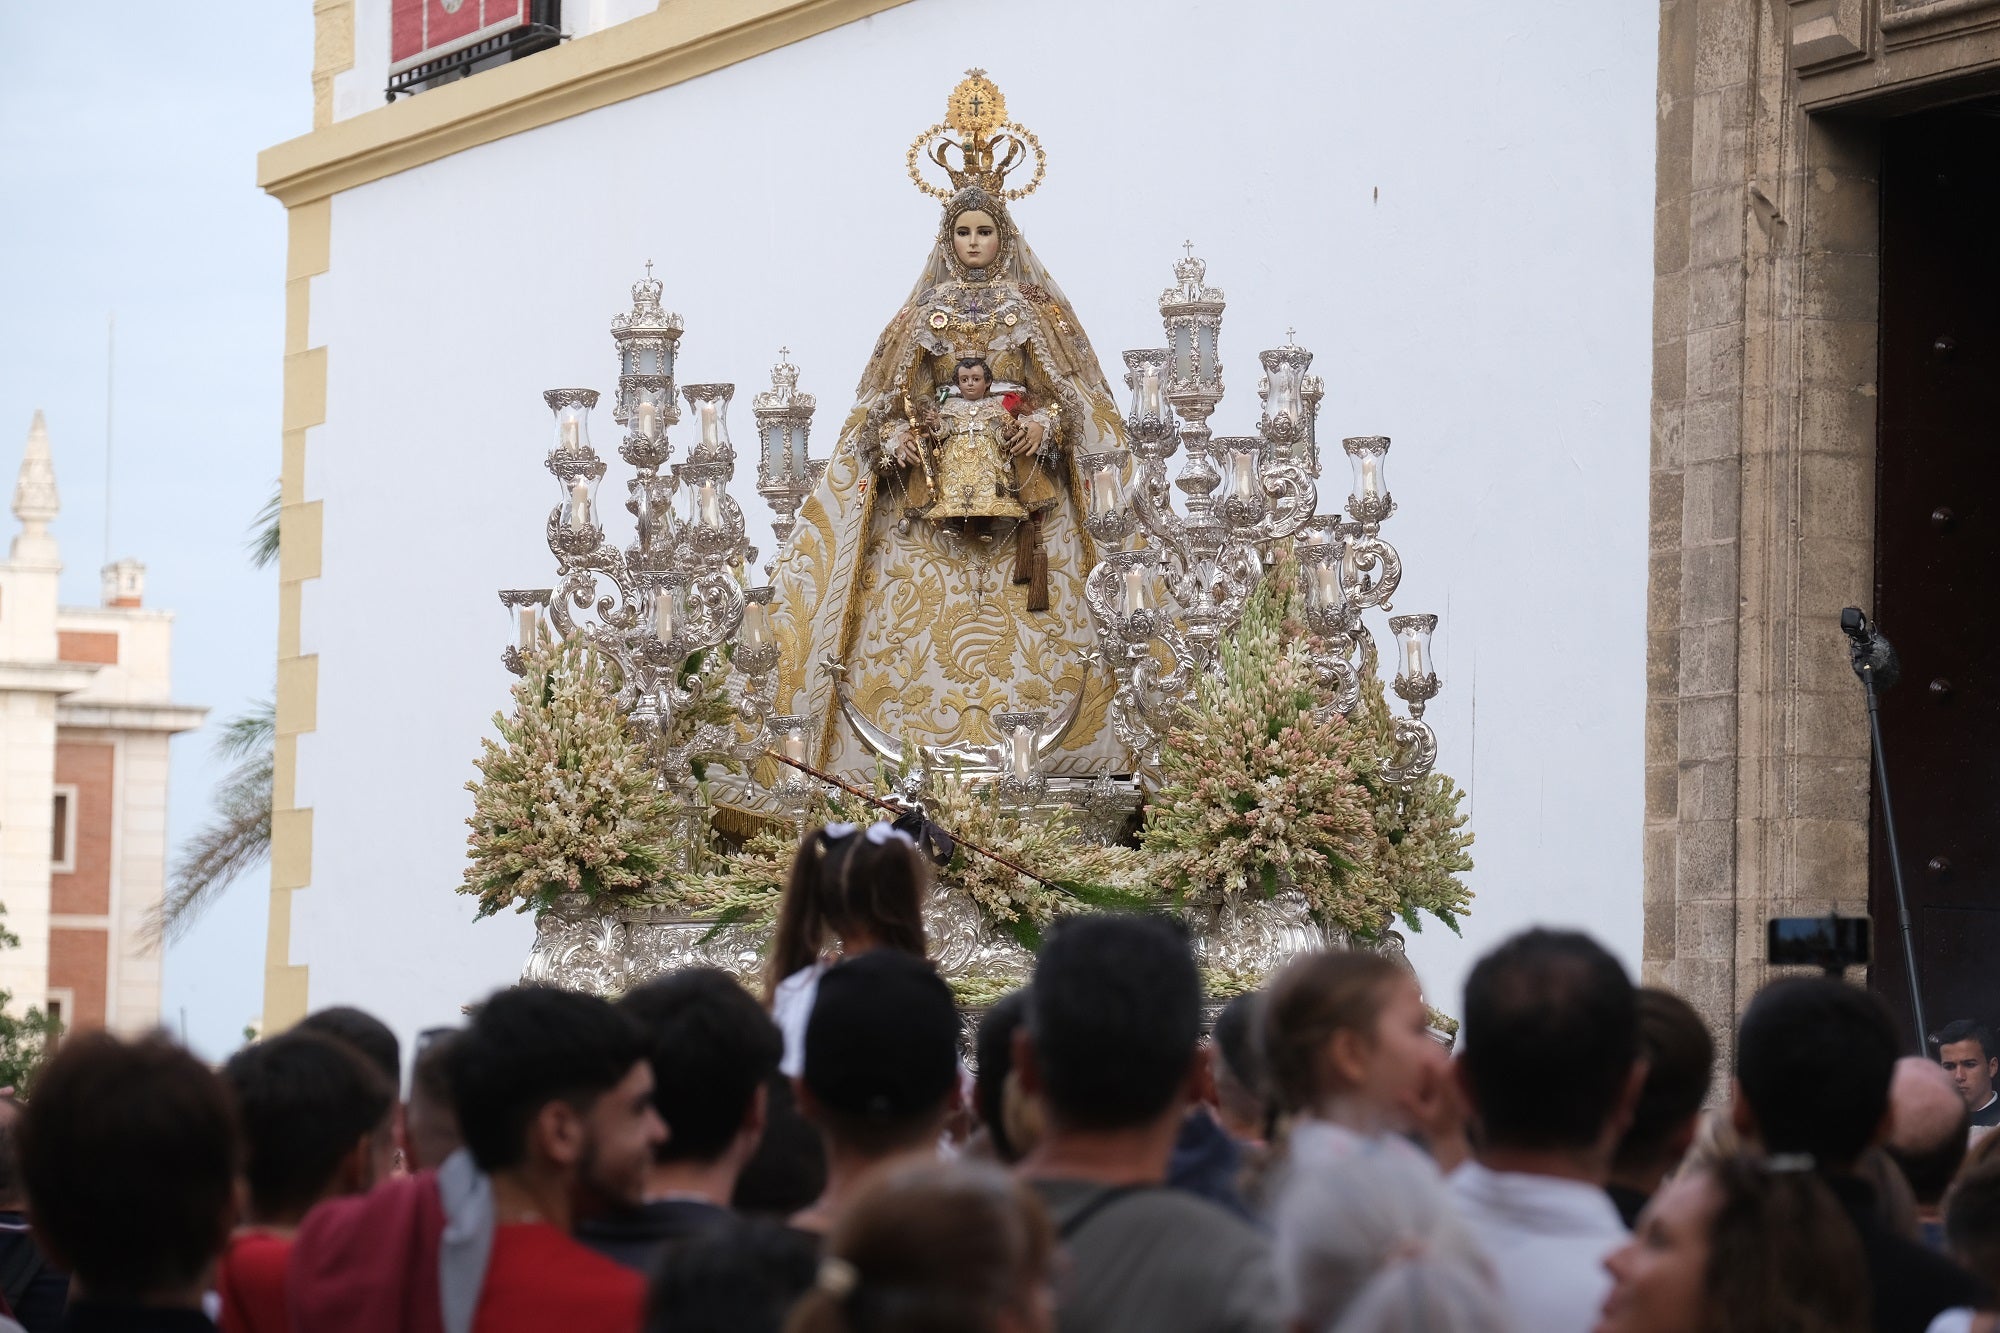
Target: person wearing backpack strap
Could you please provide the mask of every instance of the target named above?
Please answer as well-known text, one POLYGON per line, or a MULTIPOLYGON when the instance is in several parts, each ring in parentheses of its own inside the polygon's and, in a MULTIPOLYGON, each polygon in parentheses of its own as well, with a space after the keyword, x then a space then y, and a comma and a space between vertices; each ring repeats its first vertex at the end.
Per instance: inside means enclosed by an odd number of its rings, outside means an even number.
POLYGON ((1058 924, 1038 958, 1026 1025, 1016 1036, 1015 1065, 1022 1089, 1042 1102, 1046 1133, 1018 1169, 1047 1205, 1070 1262, 1056 1309, 1059 1333, 1273 1333, 1283 1326, 1267 1242, 1252 1226, 1207 1200, 1166 1185, 1169 1158, 1199 1079, 1200 980, 1184 929, 1165 917, 1094 913, 1058 924))

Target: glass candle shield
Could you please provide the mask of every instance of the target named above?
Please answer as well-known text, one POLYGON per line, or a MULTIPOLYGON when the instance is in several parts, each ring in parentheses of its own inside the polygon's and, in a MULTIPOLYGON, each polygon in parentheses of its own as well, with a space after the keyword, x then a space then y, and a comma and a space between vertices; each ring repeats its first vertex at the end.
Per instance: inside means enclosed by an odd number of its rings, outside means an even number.
POLYGON ((1035 730, 1024 724, 1013 726, 1009 739, 1011 766, 1015 777, 1024 783, 1032 779, 1035 760, 1035 730))
POLYGON ((1385 470, 1389 440, 1384 437, 1359 437, 1346 440, 1343 445, 1349 456, 1352 472, 1351 501, 1367 504, 1378 502, 1389 493, 1385 470))
POLYGON ((537 647, 543 635, 543 606, 535 603, 503 603, 503 610, 507 618, 508 641, 523 653, 528 653, 537 647))
POLYGON ((1124 486, 1119 456, 1115 452, 1088 456, 1078 461, 1086 465, 1085 478, 1089 511, 1091 517, 1101 517, 1117 513, 1124 504, 1124 486))
POLYGON ((1435 672, 1430 642, 1438 619, 1435 615, 1412 615, 1393 618, 1391 628, 1399 640, 1402 659, 1402 677, 1409 681, 1420 681, 1435 672))
POLYGON ((718 531, 723 527, 722 490, 721 484, 712 479, 703 479, 690 489, 690 521, 697 527, 710 532, 718 531))
POLYGON ((678 586, 669 586, 659 589, 655 594, 652 611, 652 632, 662 647, 672 647, 676 637, 685 626, 685 588, 678 586))
POLYGON ((1137 565, 1129 565, 1121 572, 1120 595, 1120 611, 1127 617, 1152 609, 1152 601, 1145 570, 1137 565))
POLYGON ((715 456, 731 449, 727 417, 734 386, 726 384, 686 385, 683 392, 688 402, 690 419, 697 431, 695 453, 700 456, 715 456))
POLYGON ((554 411, 554 434, 550 451, 571 454, 588 454, 594 452, 588 432, 589 405, 583 400, 586 394, 593 403, 596 395, 587 391, 565 390, 551 390, 545 395, 554 411))
POLYGON ((1302 425, 1302 409, 1299 372, 1289 364, 1279 362, 1273 366, 1267 377, 1265 397, 1265 421, 1273 424, 1281 419, 1289 420, 1295 427, 1302 425))
POLYGON ((1254 500, 1259 494, 1259 472, 1261 464, 1261 450, 1253 439, 1217 439, 1216 444, 1221 447, 1225 468, 1225 481, 1228 496, 1244 500, 1254 500))
POLYGON ((774 715, 769 722, 769 734, 773 746, 780 754, 797 763, 808 763, 808 719, 798 715, 774 715))
POLYGON ((666 392, 660 389, 650 388, 637 389, 628 419, 632 434, 649 441, 658 439, 670 416, 666 392))
POLYGON ((752 652, 760 652, 774 642, 771 631, 768 608, 756 601, 749 601, 745 605, 737 642, 742 649, 752 652))
POLYGON ((562 489, 563 525, 575 531, 584 531, 596 526, 599 521, 596 499, 600 476, 572 475, 567 479, 557 478, 562 489))
POLYGON ((1128 371, 1127 379, 1131 393, 1129 419, 1142 425, 1158 424, 1168 420, 1171 414, 1164 395, 1172 352, 1167 349, 1141 349, 1128 351, 1124 355, 1128 371))

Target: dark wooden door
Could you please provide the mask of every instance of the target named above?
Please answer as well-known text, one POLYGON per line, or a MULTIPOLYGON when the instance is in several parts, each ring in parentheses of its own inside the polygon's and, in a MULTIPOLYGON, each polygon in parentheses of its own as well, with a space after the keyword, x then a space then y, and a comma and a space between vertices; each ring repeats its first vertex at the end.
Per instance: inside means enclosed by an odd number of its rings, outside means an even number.
MULTIPOLYGON (((1882 698, 1882 722, 1927 1019, 1932 1032, 1954 1018, 1973 1017, 2000 1027, 2000 111, 1975 103, 1891 121, 1883 126, 1882 277, 1875 620, 1901 652, 1904 680, 1882 698)), ((1870 892, 1876 939, 1872 985, 1900 1012, 1907 1013, 1908 993, 1878 791, 1871 849, 1870 892)))

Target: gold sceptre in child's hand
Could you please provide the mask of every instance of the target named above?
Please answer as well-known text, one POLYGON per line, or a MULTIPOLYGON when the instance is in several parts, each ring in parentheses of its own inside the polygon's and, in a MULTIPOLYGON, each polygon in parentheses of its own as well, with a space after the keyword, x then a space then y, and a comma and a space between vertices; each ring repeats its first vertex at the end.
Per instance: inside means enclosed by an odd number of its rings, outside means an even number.
MULTIPOLYGON (((920 464, 926 487, 926 505, 935 502, 938 492, 931 457, 931 451, 927 446, 927 437, 931 430, 929 417, 920 418, 906 389, 903 394, 905 414, 912 430, 912 437, 918 448, 920 464)), ((935 409, 927 403, 927 411, 931 417, 935 417, 935 409)))

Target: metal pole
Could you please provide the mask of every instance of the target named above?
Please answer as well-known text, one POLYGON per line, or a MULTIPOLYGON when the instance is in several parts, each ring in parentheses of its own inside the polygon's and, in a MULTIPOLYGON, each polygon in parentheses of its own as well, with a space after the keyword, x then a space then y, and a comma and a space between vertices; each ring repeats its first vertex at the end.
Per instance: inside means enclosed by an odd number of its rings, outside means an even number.
POLYGON ((1909 910, 1882 740, 1878 698, 1873 667, 1864 664, 1856 667, 1864 685, 1870 727, 1876 784, 1881 806, 1894 887, 1913 1016, 1917 1032, 1919 1054, 1928 1054, 1928 1031, 1919 984, 1911 915, 1909 910))

